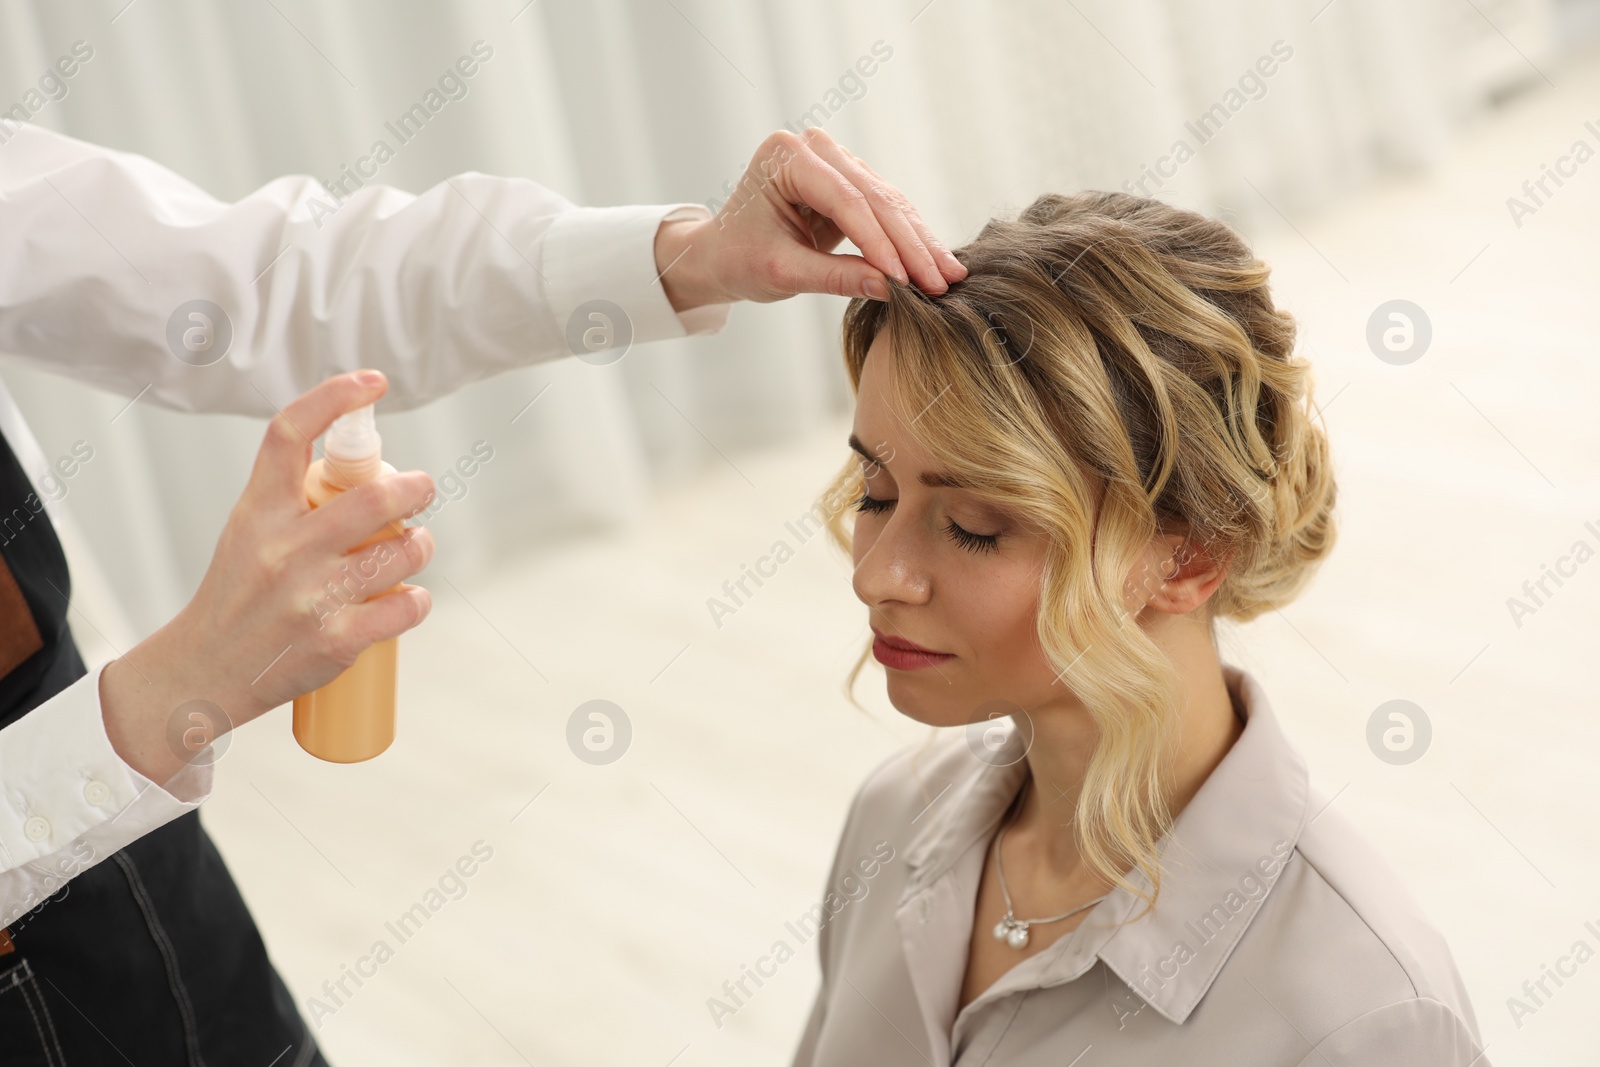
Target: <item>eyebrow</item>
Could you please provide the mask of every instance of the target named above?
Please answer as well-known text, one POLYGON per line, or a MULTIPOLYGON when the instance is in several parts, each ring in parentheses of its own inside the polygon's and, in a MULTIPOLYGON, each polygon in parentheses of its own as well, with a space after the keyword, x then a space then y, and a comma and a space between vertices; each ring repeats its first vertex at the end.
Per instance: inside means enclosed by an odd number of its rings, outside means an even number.
MULTIPOLYGON (((925 472, 919 475, 919 482, 926 487, 935 488, 942 487, 946 488, 965 489, 969 487, 951 475, 941 472, 925 472)), ((866 448, 857 435, 852 432, 847 441, 850 448, 867 460, 887 469, 887 463, 875 456, 866 448)))

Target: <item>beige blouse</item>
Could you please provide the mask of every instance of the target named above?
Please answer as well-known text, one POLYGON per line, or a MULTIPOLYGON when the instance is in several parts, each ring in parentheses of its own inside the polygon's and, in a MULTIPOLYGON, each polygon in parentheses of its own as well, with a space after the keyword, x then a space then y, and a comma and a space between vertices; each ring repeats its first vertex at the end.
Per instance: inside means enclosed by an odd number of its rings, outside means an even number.
POLYGON ((979 880, 997 824, 1028 773, 1015 730, 998 758, 979 759, 960 730, 941 736, 931 748, 902 751, 869 775, 852 804, 828 881, 827 916, 818 935, 823 980, 793 1067, 920 1067, 1149 1065, 1197 1067, 1486 1067, 1473 1011, 1447 945, 1387 864, 1309 781, 1305 762, 1284 734, 1257 680, 1237 667, 1224 665, 1225 681, 1246 718, 1245 730, 1162 839, 1163 887, 1155 911, 1118 930, 1112 924, 1140 910, 1134 894, 1118 888, 1087 914, 1079 927, 1005 973, 994 985, 957 1013, 979 880))

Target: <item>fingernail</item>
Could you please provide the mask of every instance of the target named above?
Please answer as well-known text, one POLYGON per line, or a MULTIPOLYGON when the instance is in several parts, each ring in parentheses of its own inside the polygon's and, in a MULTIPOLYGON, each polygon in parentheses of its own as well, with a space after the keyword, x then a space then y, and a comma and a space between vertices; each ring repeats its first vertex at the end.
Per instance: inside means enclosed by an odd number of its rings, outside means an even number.
POLYGON ((363 386, 371 388, 380 385, 385 381, 385 377, 381 371, 375 370, 364 370, 357 375, 357 379, 363 386))
POLYGON ((889 297, 889 292, 886 283, 881 278, 873 277, 866 280, 863 284, 864 295, 872 299, 886 301, 889 297))

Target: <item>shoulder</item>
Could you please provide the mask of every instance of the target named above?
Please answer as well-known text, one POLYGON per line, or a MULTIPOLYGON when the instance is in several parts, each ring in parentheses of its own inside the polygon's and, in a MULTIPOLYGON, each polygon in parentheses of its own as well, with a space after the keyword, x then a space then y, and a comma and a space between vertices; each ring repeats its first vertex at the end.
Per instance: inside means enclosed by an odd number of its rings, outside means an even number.
POLYGON ((1372 955, 1389 958, 1413 995, 1449 1004, 1466 1001, 1448 944, 1383 855, 1368 840, 1357 827, 1319 796, 1313 795, 1312 809, 1322 811, 1302 832, 1296 847, 1309 875, 1328 898, 1328 909, 1348 913, 1365 932, 1358 940, 1372 955))
POLYGON ((1477 1023, 1448 944, 1385 858, 1354 825, 1314 791, 1309 806, 1315 817, 1302 831, 1295 849, 1257 918, 1254 943, 1269 949, 1261 955, 1282 1010, 1296 1012, 1314 1026, 1309 1032, 1329 1035, 1323 1043, 1330 1050, 1361 1050, 1368 1058, 1332 1058, 1332 1062, 1431 1063, 1440 1050, 1473 1045, 1473 1052, 1454 1062, 1467 1063, 1476 1056, 1477 1023), (1430 1050, 1428 1057, 1395 1057, 1404 1050, 1430 1050))
POLYGON ((959 729, 935 732, 928 740, 901 748, 883 760, 867 774, 858 788, 850 808, 846 829, 871 829, 887 832, 907 829, 925 811, 962 775, 971 776, 972 760, 959 729))
POLYGON ((1297 1067, 1358 1067, 1416 1067, 1420 1065, 1492 1067, 1474 1031, 1454 1008, 1437 1000, 1418 997, 1378 1007, 1345 1024, 1311 1049, 1297 1067))
POLYGON ((938 736, 897 750, 872 768, 856 790, 837 844, 823 898, 812 908, 812 922, 821 929, 820 950, 825 985, 854 956, 879 956, 892 951, 900 938, 894 917, 909 879, 916 835, 933 821, 920 816, 934 806, 952 783, 951 772, 960 765, 950 755, 947 739, 938 736))
POLYGON ((898 856, 910 861, 935 827, 944 808, 961 795, 979 768, 959 730, 935 731, 929 738, 894 751, 867 773, 852 798, 834 857, 836 874, 850 859, 868 854, 898 856))

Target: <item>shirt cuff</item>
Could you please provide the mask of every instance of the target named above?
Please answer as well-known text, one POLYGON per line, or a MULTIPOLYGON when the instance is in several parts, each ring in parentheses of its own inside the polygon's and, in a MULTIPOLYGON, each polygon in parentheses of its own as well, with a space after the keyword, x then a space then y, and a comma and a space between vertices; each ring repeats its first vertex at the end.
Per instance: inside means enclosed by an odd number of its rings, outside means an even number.
POLYGON ((543 237, 540 267, 557 329, 568 337, 569 349, 576 354, 602 346, 585 342, 593 322, 611 330, 614 338, 603 348, 720 331, 727 322, 732 303, 706 305, 676 313, 667 298, 656 267, 654 246, 657 232, 663 222, 712 217, 708 208, 699 204, 685 203, 673 205, 636 205, 600 208, 580 207, 557 214, 543 237), (598 306, 579 316, 580 307, 594 301, 606 301, 621 309, 630 335, 625 342, 617 333, 623 324, 589 317, 589 312, 605 313, 606 309, 598 306))
POLYGON ((99 696, 101 665, 0 732, 0 869, 9 870, 61 852, 89 833, 107 854, 196 807, 210 796, 213 774, 210 749, 203 751, 163 788, 126 764, 114 749, 105 728, 99 696))

